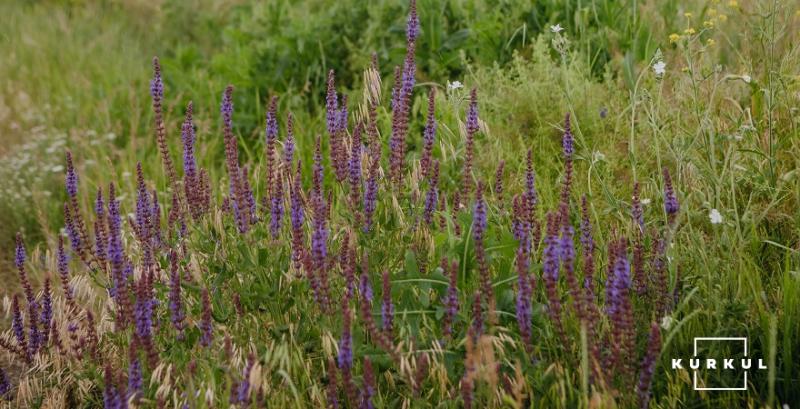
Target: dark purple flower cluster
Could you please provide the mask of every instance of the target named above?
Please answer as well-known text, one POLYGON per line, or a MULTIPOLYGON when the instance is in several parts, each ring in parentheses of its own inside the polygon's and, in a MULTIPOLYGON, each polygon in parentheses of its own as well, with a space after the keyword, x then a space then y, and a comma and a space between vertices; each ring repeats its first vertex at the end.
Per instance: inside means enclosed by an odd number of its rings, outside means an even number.
POLYGON ((200 323, 201 337, 201 344, 205 347, 210 347, 213 340, 213 334, 212 311, 211 301, 208 289, 204 288, 201 295, 202 313, 202 318, 200 323))
POLYGON ((670 174, 667 168, 664 166, 662 170, 664 182, 664 208, 670 224, 674 222, 679 209, 679 204, 673 186, 670 174))
POLYGON ((394 314, 395 308, 392 302, 391 289, 391 282, 388 270, 384 270, 382 277, 382 298, 381 313, 383 329, 384 333, 391 338, 393 331, 394 314))
POLYGON ((420 161, 420 166, 423 177, 427 177, 431 167, 433 150, 437 129, 437 124, 435 116, 435 88, 431 88, 429 94, 427 118, 423 134, 423 149, 420 161))
POLYGON ((453 332, 453 327, 459 309, 457 280, 458 268, 458 262, 454 260, 453 262, 448 263, 447 259, 443 259, 441 263, 441 267, 448 277, 448 285, 444 300, 444 304, 445 312, 443 320, 443 333, 446 337, 450 337, 453 332))
POLYGON ((437 210, 437 206, 439 198, 439 180, 440 164, 438 160, 434 160, 432 170, 429 174, 429 186, 426 194, 423 215, 423 219, 429 226, 433 226, 433 213, 437 210))

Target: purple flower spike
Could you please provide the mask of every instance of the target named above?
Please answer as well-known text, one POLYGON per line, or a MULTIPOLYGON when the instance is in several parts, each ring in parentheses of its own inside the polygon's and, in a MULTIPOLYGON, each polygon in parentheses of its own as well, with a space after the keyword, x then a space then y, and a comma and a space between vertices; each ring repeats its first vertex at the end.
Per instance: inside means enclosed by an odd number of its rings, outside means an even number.
POLYGON ((429 173, 432 159, 432 155, 437 128, 437 124, 435 116, 435 88, 431 88, 429 95, 428 108, 428 114, 423 136, 423 149, 422 156, 420 160, 420 166, 422 171, 422 175, 426 177, 429 173))
POLYGON ((531 218, 527 221, 532 222, 533 211, 538 203, 538 195, 535 184, 535 174, 533 168, 533 161, 532 150, 528 150, 527 157, 526 179, 525 184, 525 191, 524 196, 527 203, 528 210, 531 212, 531 218))
POLYGON ((362 297, 371 303, 373 299, 373 292, 367 274, 362 272, 360 276, 359 287, 359 291, 362 297))
POLYGON ((664 180, 664 208, 671 225, 673 223, 679 210, 679 204, 673 186, 671 177, 668 170, 665 166, 662 171, 664 180))
POLYGON ((0 399, 5 398, 8 393, 10 392, 12 387, 6 374, 4 370, 0 366, 0 399))
POLYGON ((375 394, 376 390, 375 377, 373 367, 369 358, 364 357, 364 386, 361 401, 360 409, 374 409, 374 405, 372 399, 375 394))
POLYGON ((277 239, 280 231, 284 210, 284 199, 283 180, 279 173, 274 181, 274 185, 272 189, 272 196, 270 200, 270 229, 273 239, 277 239))
POLYGON ((648 341, 646 354, 641 364, 639 379, 636 390, 639 401, 639 407, 645 409, 649 408, 650 392, 652 381, 661 347, 661 337, 659 325, 655 322, 651 324, 650 333, 648 341))
POLYGON ((18 344, 22 349, 27 349, 26 347, 27 345, 25 336, 23 319, 18 298, 16 294, 12 297, 12 329, 18 344))
POLYGON ((332 137, 336 132, 338 117, 338 97, 335 88, 335 75, 333 70, 330 70, 328 74, 327 84, 326 105, 326 123, 328 132, 332 137))
POLYGON ((444 335, 447 337, 451 336, 452 332, 452 326, 455 322, 459 307, 458 300, 457 275, 458 269, 458 262, 455 260, 448 264, 447 259, 442 259, 442 268, 447 274, 449 279, 448 286, 444 302, 445 306, 444 325, 444 335))
POLYGON ((565 158, 572 158, 574 151, 574 139, 571 130, 570 118, 570 114, 568 112, 565 117, 564 133, 562 138, 562 142, 563 154, 565 158))
POLYGON ((129 355, 130 353, 130 358, 128 370, 128 394, 127 399, 133 398, 135 400, 142 396, 144 381, 143 383, 142 365, 136 353, 135 343, 131 345, 129 355))
POLYGON ((104 404, 104 409, 120 409, 122 406, 122 402, 124 398, 120 395, 115 383, 115 376, 110 363, 106 363, 104 373, 104 382, 105 386, 103 394, 104 404))
POLYGON ((69 277, 68 257, 64 249, 63 237, 59 236, 59 242, 57 250, 57 267, 61 283, 65 298, 70 305, 73 301, 73 291, 69 283, 70 278, 69 277))
POLYGON ((43 329, 42 334, 45 344, 47 341, 49 332, 50 331, 46 330, 50 328, 53 315, 53 311, 51 289, 51 285, 50 278, 46 277, 44 285, 42 299, 42 308, 40 320, 43 329))
POLYGON ((353 362, 353 358, 351 326, 351 321, 352 319, 350 310, 346 300, 344 301, 342 306, 343 324, 342 335, 340 339, 339 346, 338 365, 339 369, 343 371, 347 370, 347 371, 351 370, 353 362))
POLYGON ((350 199, 354 210, 357 209, 360 203, 360 191, 362 183, 362 131, 363 127, 361 123, 358 123, 353 133, 353 137, 350 157, 349 158, 349 171, 350 193, 350 199))
POLYGON ((212 309, 210 297, 208 289, 204 288, 202 292, 202 319, 200 324, 201 334, 201 345, 205 347, 210 347, 213 339, 212 309))
POLYGON ((483 240, 483 236, 487 228, 487 213, 486 204, 483 198, 482 192, 482 188, 479 187, 473 211, 473 237, 476 242, 483 240))
POLYGON ((181 278, 178 266, 178 257, 177 252, 173 251, 170 254, 170 272, 169 295, 169 301, 170 317, 172 325, 178 333, 178 339, 183 339, 184 321, 184 315, 181 298, 181 278))
POLYGON ((415 42, 419 34, 420 29, 420 25, 419 20, 417 13, 416 2, 415 0, 410 0, 409 14, 406 31, 407 37, 407 41, 411 43, 415 42))
POLYGON ((284 160, 286 164, 287 168, 290 168, 294 156, 295 150, 294 122, 293 115, 289 112, 287 115, 287 135, 286 140, 284 144, 284 160))
POLYGON ((292 257, 295 267, 299 268, 304 251, 304 234, 303 230, 304 218, 304 210, 301 196, 302 188, 301 181, 302 177, 301 172, 301 161, 298 160, 297 167, 290 193, 290 216, 292 228, 292 257))
POLYGON ((390 338, 393 332, 394 310, 394 306, 392 302, 391 291, 391 283, 388 270, 384 270, 382 277, 383 290, 381 311, 382 317, 383 330, 390 338))
POLYGON ((439 181, 439 177, 440 165, 438 160, 433 162, 433 168, 429 180, 429 188, 426 194, 423 217, 423 220, 430 226, 434 227, 433 218, 433 213, 437 210, 437 206, 439 198, 439 189, 438 185, 439 181))
POLYGON ((66 155, 67 168, 66 175, 66 190, 69 198, 71 199, 75 198, 77 194, 78 184, 78 177, 74 167, 71 152, 67 150, 66 155))
POLYGON ((369 177, 365 183, 363 203, 364 201, 364 214, 365 218, 364 222, 363 231, 368 233, 371 228, 373 220, 373 215, 377 207, 378 184, 377 177, 378 179, 379 161, 377 160, 373 160, 370 170, 369 177))

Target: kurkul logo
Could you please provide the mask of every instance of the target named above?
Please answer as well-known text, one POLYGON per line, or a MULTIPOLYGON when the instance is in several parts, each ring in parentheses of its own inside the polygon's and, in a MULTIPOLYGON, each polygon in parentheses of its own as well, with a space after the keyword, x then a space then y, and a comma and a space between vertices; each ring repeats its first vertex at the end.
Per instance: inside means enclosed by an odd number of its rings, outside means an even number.
MULTIPOLYGON (((687 360, 680 358, 673 358, 671 364, 672 370, 692 370, 693 390, 718 391, 747 390, 748 378, 748 371, 768 369, 763 359, 753 359, 748 356, 748 339, 744 337, 695 337, 694 342, 693 357, 687 360), (732 386, 716 386, 698 385, 698 373, 705 370, 714 370, 728 372, 735 371, 742 374, 739 385, 732 386), (743 358, 719 357, 699 357, 699 351, 703 350, 702 346, 708 343, 728 343, 728 347, 742 345, 743 358)), ((723 346, 722 344, 716 346, 723 346)))

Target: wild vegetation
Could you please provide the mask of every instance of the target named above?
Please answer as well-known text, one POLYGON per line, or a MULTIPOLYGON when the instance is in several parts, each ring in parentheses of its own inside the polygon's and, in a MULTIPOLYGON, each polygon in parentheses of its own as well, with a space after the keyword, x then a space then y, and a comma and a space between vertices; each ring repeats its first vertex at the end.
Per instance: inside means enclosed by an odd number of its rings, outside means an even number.
MULTIPOLYGON (((0 337, 0 402, 10 407, 793 407, 800 402, 800 174, 798 6, 775 1, 642 2, 466 1, 291 2, 199 1, 2 4, 0 122, 3 137, 0 191, 5 320, 0 337), (694 337, 748 337, 748 356, 762 358, 767 369, 750 371, 745 391, 696 391, 691 371, 672 370, 671 359, 691 357, 694 337)), ((699 371, 701 385, 735 385, 740 373, 699 371)), ((701 351, 711 357, 733 352, 719 345, 701 351)))

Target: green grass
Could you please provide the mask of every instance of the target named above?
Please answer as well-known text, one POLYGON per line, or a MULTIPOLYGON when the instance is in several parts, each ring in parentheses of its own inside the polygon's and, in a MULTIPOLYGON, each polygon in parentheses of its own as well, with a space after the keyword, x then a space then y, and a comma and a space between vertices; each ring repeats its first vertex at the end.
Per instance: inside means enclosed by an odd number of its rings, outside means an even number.
MULTIPOLYGON (((417 167, 429 87, 437 88, 438 139, 433 155, 442 160, 442 189, 456 189, 463 156, 463 122, 470 87, 477 87, 483 131, 477 136, 475 178, 493 186, 497 162, 506 160, 504 207, 490 194, 488 246, 500 316, 492 330, 494 357, 514 385, 519 367, 522 390, 534 407, 602 407, 635 405, 631 380, 603 387, 587 380, 587 341, 573 316, 566 323, 574 342, 562 346, 547 316, 539 254, 531 267, 539 278, 534 307, 535 364, 521 346, 514 317, 514 241, 508 232, 511 196, 524 190, 525 151, 532 148, 542 208, 556 207, 562 175, 561 136, 564 113, 571 112, 576 140, 573 213, 577 215, 580 193, 587 196, 598 243, 598 275, 605 282, 606 247, 615 231, 631 235, 630 200, 634 180, 640 183, 648 229, 663 228, 661 167, 670 168, 682 208, 669 251, 669 287, 681 294, 669 327, 662 329, 663 346, 654 377, 652 407, 794 407, 800 400, 800 173, 800 137, 796 112, 800 87, 800 12, 794 4, 775 1, 708 2, 668 1, 419 1, 422 29, 407 164, 417 167), (749 392, 693 392, 690 377, 669 369, 669 358, 690 355, 694 336, 748 336, 753 357, 763 357, 770 370, 751 372, 749 392), (662 55, 668 72, 659 78, 651 67, 662 55), (565 27, 565 38, 549 32, 556 22, 565 27), (710 223, 711 208, 721 212, 722 224, 710 223), (463 81, 464 89, 447 90, 448 81, 463 81)), ((362 100, 362 72, 376 51, 383 76, 383 105, 378 114, 384 145, 390 132, 391 71, 403 59, 404 2, 344 2, 328 8, 325 2, 195 0, 191 2, 81 2, 5 3, 0 6, 0 119, 0 194, 0 248, 3 260, 12 260, 14 233, 23 230, 29 248, 39 246, 30 264, 36 286, 55 271, 53 252, 63 221, 63 148, 71 149, 76 157, 84 215, 89 215, 95 190, 113 181, 121 188, 123 214, 135 211, 136 163, 141 161, 150 187, 158 189, 163 206, 170 198, 155 142, 148 90, 151 56, 160 55, 165 71, 167 127, 173 161, 180 161, 180 125, 185 104, 194 100, 199 165, 209 170, 216 205, 228 190, 218 100, 226 83, 236 85, 234 121, 242 159, 256 176, 264 174, 263 121, 268 96, 278 95, 282 140, 288 110, 295 114, 298 152, 309 189, 314 137, 324 131, 324 86, 327 70, 336 69, 339 88, 356 104, 362 100)), ((342 314, 320 315, 307 284, 289 264, 288 246, 271 240, 265 224, 241 238, 228 215, 216 209, 202 221, 190 224, 187 246, 191 254, 180 265, 197 280, 183 285, 191 330, 186 341, 174 341, 165 308, 157 310, 163 324, 157 337, 163 361, 173 365, 166 384, 166 367, 146 370, 146 407, 158 397, 182 402, 184 390, 213 391, 215 405, 223 405, 251 350, 259 359, 261 382, 271 407, 305 407, 325 404, 325 360, 336 355, 342 314), (217 339, 210 351, 196 346, 201 287, 211 288, 217 339), (239 295, 245 314, 238 315, 230 298, 239 295)), ((397 340, 403 341, 401 366, 356 328, 357 381, 361 384, 361 358, 370 357, 378 374, 377 406, 458 407, 471 296, 477 285, 469 210, 457 212, 444 229, 412 229, 420 208, 412 193, 423 195, 428 184, 415 178, 415 188, 393 192, 382 183, 375 232, 358 236, 359 247, 370 254, 372 285, 380 295, 380 269, 392 272, 397 340), (461 260, 460 311, 457 338, 437 348, 446 278, 436 267, 442 256, 461 260), (423 351, 435 361, 421 397, 412 396, 409 373, 423 351)), ((54 368, 23 373, 32 406, 61 400, 89 407, 102 405, 102 365, 51 357, 54 368)), ((126 369, 129 336, 112 333, 112 312, 104 305, 106 273, 88 270, 73 261, 73 274, 86 278, 79 297, 102 319, 103 357, 126 369)), ((338 253, 346 236, 357 231, 345 200, 334 200, 330 250, 338 253)), ((519 407, 512 393, 500 394, 490 378, 479 380, 475 395, 488 406, 519 407)), ((638 353, 644 352, 648 322, 660 320, 637 303, 638 353)), ((326 162, 326 189, 338 197, 348 191, 330 178, 331 165, 326 162)), ((263 175, 251 180, 259 198, 265 190, 263 175)), ((24 367, 2 352, 0 367, 24 367)), ((12 264, 0 273, 16 289, 12 264)), ((141 256, 131 234, 128 247, 137 262, 141 256)), ((343 281, 336 272, 332 287, 340 290, 343 281)), ((194 407, 206 407, 203 399, 190 398, 194 407)))

